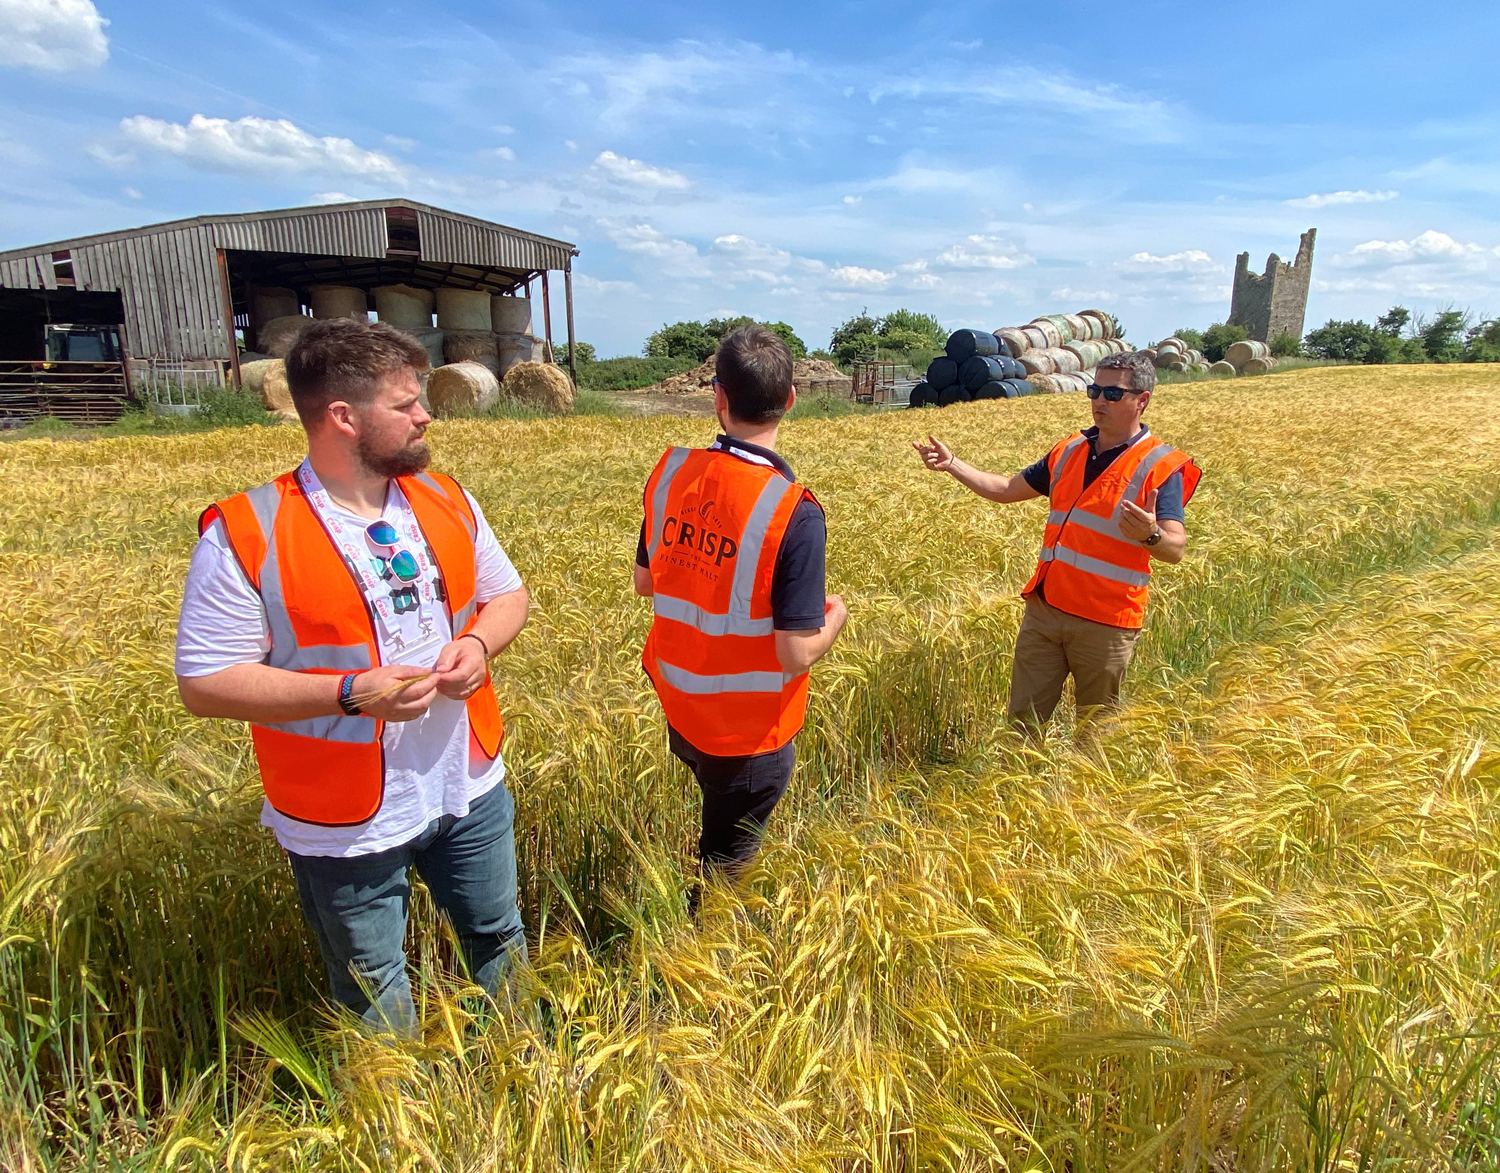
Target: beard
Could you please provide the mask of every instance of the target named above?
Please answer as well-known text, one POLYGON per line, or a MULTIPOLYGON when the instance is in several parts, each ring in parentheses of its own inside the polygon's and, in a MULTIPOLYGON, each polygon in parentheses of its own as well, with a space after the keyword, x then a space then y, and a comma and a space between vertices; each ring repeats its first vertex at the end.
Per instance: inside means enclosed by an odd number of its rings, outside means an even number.
POLYGON ((424 439, 407 445, 393 453, 377 451, 363 434, 357 439, 357 453, 362 464, 370 473, 389 478, 414 475, 423 471, 428 467, 431 456, 430 449, 424 439))

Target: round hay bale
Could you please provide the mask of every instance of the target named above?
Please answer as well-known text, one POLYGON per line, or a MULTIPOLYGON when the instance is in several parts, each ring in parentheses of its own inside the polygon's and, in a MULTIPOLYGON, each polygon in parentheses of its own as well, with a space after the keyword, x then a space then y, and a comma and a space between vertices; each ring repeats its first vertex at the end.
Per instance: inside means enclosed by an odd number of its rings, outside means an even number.
POLYGON ((1224 360, 1220 360, 1211 364, 1207 367, 1207 371, 1210 375, 1223 376, 1232 376, 1237 374, 1235 367, 1230 363, 1224 360))
POLYGON ((1011 357, 1018 359, 1031 347, 1031 342, 1021 328, 1003 327, 994 331, 998 340, 1002 341, 1007 345, 1011 357))
POLYGON ((1057 392, 1054 375, 1032 374, 1025 381, 1029 383, 1035 393, 1052 394, 1057 392))
POLYGON ((934 391, 927 382, 923 381, 915 385, 910 392, 908 403, 908 408, 916 408, 926 406, 934 402, 934 391))
POLYGON ((1056 323, 1046 317, 1035 319, 1028 325, 1032 328, 1040 331, 1043 341, 1043 348, 1056 348, 1061 346, 1064 340, 1056 323))
POLYGON ((1239 369, 1240 373, 1247 376, 1263 375, 1269 372, 1275 365, 1274 359, 1267 357, 1253 357, 1244 362, 1239 369))
POLYGON ((436 369, 444 364, 444 343, 445 335, 443 331, 430 328, 403 328, 403 332, 412 336, 427 353, 429 369, 436 369))
POLYGON ((368 297, 364 291, 356 288, 336 285, 315 285, 309 288, 309 297, 314 319, 322 320, 347 317, 368 321, 368 297))
POLYGON ((1190 348, 1187 353, 1187 360, 1190 365, 1203 365, 1204 361, 1204 357, 1201 351, 1194 348, 1190 348))
POLYGON ((252 286, 250 297, 251 303, 250 314, 253 326, 258 326, 279 317, 300 315, 300 301, 296 292, 289 288, 269 286, 252 286))
POLYGON ((301 314, 295 314, 272 319, 266 322, 256 330, 256 342, 259 350, 276 358, 285 358, 301 333, 313 320, 301 314))
POLYGON ((1077 314, 1063 314, 1063 319, 1068 323, 1072 336, 1072 341, 1086 341, 1091 339, 1093 330, 1089 320, 1077 314))
POLYGON ((544 349, 532 335, 506 333, 496 335, 501 376, 520 362, 545 361, 545 355, 539 352, 544 349))
POLYGON ((988 380, 971 393, 974 400, 986 400, 1008 398, 1007 387, 1004 382, 996 380, 988 380))
POLYGON ((972 329, 962 329, 951 333, 945 344, 945 354, 960 364, 972 356, 988 357, 998 354, 999 342, 995 335, 987 331, 972 329))
POLYGON ((1048 345, 1046 334, 1039 328, 1031 324, 1017 328, 1022 332, 1028 343, 1027 349, 1045 349, 1048 345))
POLYGON ((439 417, 475 411, 482 411, 494 405, 500 397, 500 381, 490 369, 478 363, 462 362, 440 366, 431 372, 427 386, 427 395, 433 414, 439 417))
POLYGON ((1079 311, 1079 317, 1091 317, 1096 319, 1099 323, 1102 338, 1115 338, 1118 334, 1118 323, 1114 316, 1104 311, 1096 309, 1088 309, 1079 311))
POLYGON ((1044 348, 1035 348, 1020 356, 1019 361, 1028 377, 1033 377, 1039 375, 1050 375, 1056 373, 1056 365, 1051 352, 1044 348))
POLYGON ((1185 353, 1187 348, 1184 342, 1178 338, 1174 336, 1163 339, 1155 345, 1158 352, 1162 352, 1170 350, 1180 353, 1185 353))
POLYGON ((491 328, 494 333, 530 334, 532 318, 530 299, 501 295, 491 295, 491 328))
POLYGON ((937 406, 946 407, 956 403, 970 401, 970 392, 960 384, 956 383, 938 393, 937 406))
POLYGON ((1077 354, 1062 347, 1050 348, 1046 353, 1051 359, 1057 372, 1061 374, 1074 374, 1083 369, 1083 364, 1077 354))
POLYGON ((375 287, 372 292, 375 298, 377 316, 380 321, 404 330, 430 330, 432 326, 433 291, 400 284, 375 287))
POLYGON ((240 363, 241 390, 245 393, 258 399, 268 411, 293 411, 294 409, 285 375, 285 365, 282 359, 262 359, 240 363))
POLYGON ((926 381, 935 392, 940 392, 958 381, 959 375, 959 364, 945 355, 933 359, 926 370, 926 381))
POLYGON ((573 384, 565 371, 552 363, 521 362, 506 372, 501 392, 508 398, 558 414, 571 413, 575 396, 573 384))
POLYGON ((490 331, 467 331, 451 330, 445 332, 442 345, 444 357, 447 363, 473 361, 480 362, 497 370, 499 363, 497 338, 490 331))
POLYGON ((1269 357, 1269 349, 1266 343, 1253 340, 1236 341, 1226 348, 1224 358, 1242 372, 1246 364, 1253 359, 1264 359, 1269 357))
POLYGON ((436 317, 437 326, 444 330, 492 332, 491 295, 487 291, 440 288, 435 291, 436 317))
POLYGON ((1004 378, 1006 374, 1006 363, 1011 360, 1004 360, 999 356, 984 356, 974 355, 959 365, 958 379, 970 392, 975 392, 986 383, 1004 378))
POLYGON ((1179 372, 1186 372, 1188 369, 1188 363, 1181 359, 1174 359, 1168 363, 1168 369, 1179 372))

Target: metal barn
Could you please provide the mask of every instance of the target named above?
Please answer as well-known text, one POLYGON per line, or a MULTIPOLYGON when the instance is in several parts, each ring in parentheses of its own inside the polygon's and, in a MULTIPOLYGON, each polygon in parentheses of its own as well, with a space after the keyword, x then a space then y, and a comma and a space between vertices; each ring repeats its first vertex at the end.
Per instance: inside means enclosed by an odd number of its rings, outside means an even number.
POLYGON ((25 418, 47 413, 84 421, 114 418, 133 388, 238 381, 239 335, 252 337, 257 290, 269 287, 292 291, 302 314, 311 313, 311 288, 331 285, 365 291, 374 310, 376 287, 402 285, 425 291, 456 289, 530 298, 539 287, 542 335, 538 351, 551 359, 552 325, 548 273, 563 273, 569 365, 574 366, 571 262, 578 251, 572 244, 412 201, 395 198, 232 215, 210 215, 0 252, 0 417, 25 418))

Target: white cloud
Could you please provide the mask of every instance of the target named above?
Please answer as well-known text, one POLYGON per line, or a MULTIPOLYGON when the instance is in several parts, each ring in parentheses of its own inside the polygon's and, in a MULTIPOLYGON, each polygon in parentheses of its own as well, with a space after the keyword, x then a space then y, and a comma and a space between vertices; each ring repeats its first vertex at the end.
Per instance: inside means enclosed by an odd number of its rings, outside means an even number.
POLYGON ((1145 251, 1133 254, 1129 257, 1128 264, 1149 270, 1168 272, 1202 271, 1216 266, 1209 254, 1200 250, 1184 250, 1179 252, 1158 256, 1145 251))
POLYGON ((1460 242, 1446 234, 1429 229, 1409 241, 1393 241, 1371 240, 1358 245, 1348 254, 1335 258, 1336 263, 1354 265, 1385 262, 1394 264, 1475 259, 1491 251, 1477 244, 1460 242))
POLYGON ((1346 190, 1328 193, 1316 193, 1300 198, 1283 201, 1288 206, 1313 209, 1335 206, 1389 201, 1399 197, 1399 191, 1368 191, 1361 189, 1352 191, 1346 190))
POLYGON ((417 141, 408 137, 391 134, 384 134, 381 139, 385 144, 403 152, 409 152, 415 149, 418 145, 417 141))
POLYGON ((192 166, 205 170, 263 176, 290 173, 320 173, 345 175, 376 181, 403 183, 405 178, 402 168, 386 154, 362 149, 347 138, 314 136, 286 119, 270 120, 250 116, 234 121, 194 114, 186 126, 144 116, 127 117, 120 124, 126 139, 137 146, 175 156, 192 166))
POLYGON ((629 158, 607 150, 600 153, 594 161, 593 167, 611 179, 642 187, 666 190, 680 190, 691 186, 686 176, 668 169, 651 166, 643 161, 629 158))
POLYGON ((677 277, 708 277, 711 271, 708 263, 693 245, 686 241, 670 237, 646 223, 625 224, 611 221, 601 221, 601 225, 613 243, 623 251, 650 258, 656 273, 677 277))
POLYGON ((854 206, 862 203, 862 196, 856 195, 846 195, 842 197, 842 202, 846 205, 854 206))
POLYGON ((1020 251, 1013 243, 996 236, 970 235, 937 255, 938 263, 951 268, 1007 270, 1014 269, 1033 263, 1033 258, 1020 251))
POLYGON ((880 288, 892 279, 893 274, 874 269, 849 265, 831 269, 828 275, 835 283, 853 288, 880 288))
POLYGON ((312 199, 317 203, 328 204, 350 202, 354 202, 354 197, 340 191, 327 191, 313 194, 312 199))
POLYGON ((512 148, 503 146, 501 147, 491 148, 480 153, 504 161, 514 161, 516 157, 515 152, 512 148))
POLYGON ((134 187, 127 186, 122 189, 123 194, 129 198, 135 200, 139 200, 143 198, 143 193, 134 187))
POLYGON ((564 144, 570 152, 576 152, 578 149, 578 144, 569 138, 568 140, 564 140, 564 144))
POLYGON ((737 264, 753 265, 761 269, 783 270, 791 265, 792 253, 737 234, 719 236, 714 240, 712 252, 737 264))
POLYGON ((0 65, 56 72, 99 66, 108 59, 109 49, 103 26, 109 23, 101 17, 91 0, 0 0, 0 65))
POLYGON ((514 134, 516 129, 512 126, 507 124, 496 124, 490 128, 494 133, 506 135, 514 134))

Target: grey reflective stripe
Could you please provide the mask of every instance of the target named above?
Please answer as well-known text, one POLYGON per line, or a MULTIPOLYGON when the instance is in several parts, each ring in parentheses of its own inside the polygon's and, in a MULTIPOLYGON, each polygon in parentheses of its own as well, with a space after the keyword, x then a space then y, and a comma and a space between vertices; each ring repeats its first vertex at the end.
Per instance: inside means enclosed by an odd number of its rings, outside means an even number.
POLYGON ((751 604, 761 552, 776 510, 787 493, 797 491, 794 483, 774 473, 763 488, 744 526, 736 556, 736 564, 731 593, 729 615, 749 621, 751 604))
POLYGON ((1148 586, 1150 579, 1149 572, 1137 572, 1119 567, 1105 561, 1087 556, 1065 547, 1058 547, 1043 552, 1042 561, 1056 561, 1072 566, 1081 571, 1104 578, 1134 586, 1148 586))
MULTIPOLYGON (((338 671, 364 671, 372 667, 368 645, 298 645, 282 589, 276 544, 271 538, 280 495, 275 493, 270 503, 269 516, 261 512, 264 498, 256 500, 263 490, 273 485, 250 491, 251 500, 267 534, 267 553, 260 570, 261 594, 272 643, 267 662, 270 666, 292 671, 320 668, 338 671)), ((344 743, 366 744, 376 740, 376 723, 373 718, 348 716, 340 713, 291 722, 264 723, 267 728, 344 743)))
POLYGON ((1087 441, 1081 433, 1068 442, 1055 463, 1049 470, 1049 498, 1055 491, 1059 480, 1068 460, 1076 449, 1087 441))
POLYGON ((265 541, 269 548, 272 541, 275 520, 279 507, 281 495, 275 483, 271 482, 249 490, 244 494, 249 501, 259 524, 265 541))
POLYGON ((762 636, 774 634, 774 618, 755 619, 734 614, 717 614, 706 611, 694 603, 658 593, 653 596, 654 613, 658 616, 687 624, 708 636, 736 635, 741 636, 762 636))
POLYGON ((692 450, 684 448, 673 448, 669 454, 652 498, 650 537, 648 545, 648 560, 653 560, 660 544, 668 494, 672 482, 692 450))
POLYGON ((1120 541, 1136 545, 1121 532, 1114 517, 1102 517, 1077 507, 1069 513, 1061 515, 1067 519, 1069 523, 1120 541))
MULTIPOLYGON (((449 500, 453 505, 468 533, 471 541, 475 540, 477 535, 474 521, 470 519, 467 501, 459 502, 453 501, 446 489, 427 472, 418 473, 415 479, 419 481, 441 496, 449 500)), ((460 486, 459 493, 464 492, 460 486)))
POLYGON ((699 675, 658 660, 657 666, 664 680, 679 691, 696 695, 710 695, 726 693, 781 693, 786 679, 782 673, 757 671, 716 675, 699 675))
POLYGON ((462 633, 465 627, 477 612, 477 603, 472 599, 469 603, 451 615, 451 628, 453 633, 462 633))
POLYGON ((1121 500, 1134 502, 1152 468, 1163 459, 1172 453, 1173 449, 1170 445, 1159 444, 1144 456, 1122 494, 1121 500))

